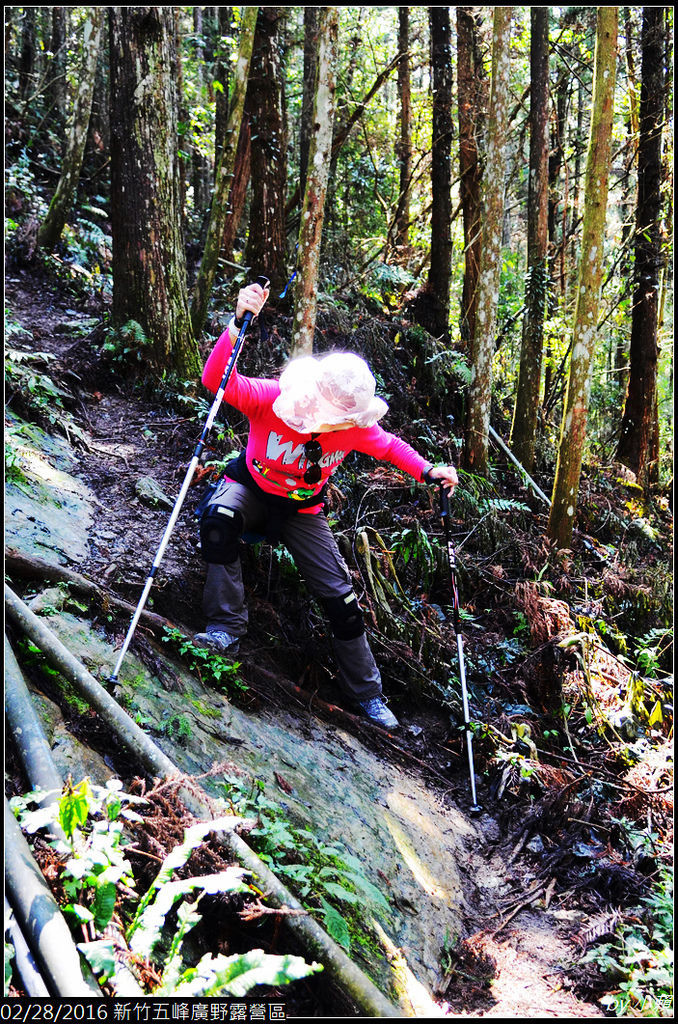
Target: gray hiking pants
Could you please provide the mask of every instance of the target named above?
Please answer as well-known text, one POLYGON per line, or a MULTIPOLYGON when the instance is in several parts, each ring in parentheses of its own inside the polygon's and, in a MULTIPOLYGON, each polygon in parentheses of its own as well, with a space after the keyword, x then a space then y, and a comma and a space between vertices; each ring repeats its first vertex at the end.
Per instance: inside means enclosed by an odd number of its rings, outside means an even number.
MULTIPOLYGON (((318 514, 302 513, 293 514, 281 524, 280 535, 313 596, 320 600, 345 598, 352 593, 352 583, 349 572, 323 512, 318 514)), ((235 636, 243 636, 247 629, 248 620, 240 558, 225 565, 208 564, 203 603, 208 628, 221 628, 235 636)), ((333 638, 340 687, 349 698, 356 701, 365 701, 382 693, 381 677, 366 636, 365 632, 351 639, 333 638)), ((244 533, 265 534, 268 510, 256 494, 241 484, 226 479, 220 485, 210 502, 241 512, 244 533)))

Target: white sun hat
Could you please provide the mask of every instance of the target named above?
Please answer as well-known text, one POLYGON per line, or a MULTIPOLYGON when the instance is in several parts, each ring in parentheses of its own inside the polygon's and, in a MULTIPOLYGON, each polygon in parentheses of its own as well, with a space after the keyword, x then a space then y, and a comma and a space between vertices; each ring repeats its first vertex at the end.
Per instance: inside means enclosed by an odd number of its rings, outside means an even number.
POLYGON ((371 427, 389 410, 386 402, 375 396, 376 382, 366 362, 354 353, 335 352, 321 357, 304 356, 293 359, 280 376, 280 394, 273 403, 273 412, 289 426, 300 433, 312 433, 324 425, 336 425, 350 422, 359 427, 371 427))

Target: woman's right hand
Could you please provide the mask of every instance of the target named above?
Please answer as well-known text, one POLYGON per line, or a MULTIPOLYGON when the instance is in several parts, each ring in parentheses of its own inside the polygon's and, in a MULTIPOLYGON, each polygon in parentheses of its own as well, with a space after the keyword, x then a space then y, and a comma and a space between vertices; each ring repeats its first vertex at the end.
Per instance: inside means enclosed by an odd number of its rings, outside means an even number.
POLYGON ((235 314, 237 319, 240 321, 246 312, 251 312, 255 317, 259 314, 265 303, 269 294, 269 289, 264 289, 256 282, 242 288, 238 295, 235 314))

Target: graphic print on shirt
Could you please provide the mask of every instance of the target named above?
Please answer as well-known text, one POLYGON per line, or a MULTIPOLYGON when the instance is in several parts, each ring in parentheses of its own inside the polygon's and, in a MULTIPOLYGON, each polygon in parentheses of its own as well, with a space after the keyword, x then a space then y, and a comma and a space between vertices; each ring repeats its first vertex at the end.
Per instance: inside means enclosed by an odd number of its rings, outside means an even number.
MULTIPOLYGON (((304 453, 305 442, 296 443, 292 440, 283 442, 281 434, 271 430, 268 437, 266 451, 266 458, 268 462, 280 462, 285 467, 291 466, 298 461, 298 470, 302 475, 307 467, 308 463, 304 453)), ((342 449, 324 453, 317 464, 322 468, 337 465, 346 457, 347 452, 342 449)))

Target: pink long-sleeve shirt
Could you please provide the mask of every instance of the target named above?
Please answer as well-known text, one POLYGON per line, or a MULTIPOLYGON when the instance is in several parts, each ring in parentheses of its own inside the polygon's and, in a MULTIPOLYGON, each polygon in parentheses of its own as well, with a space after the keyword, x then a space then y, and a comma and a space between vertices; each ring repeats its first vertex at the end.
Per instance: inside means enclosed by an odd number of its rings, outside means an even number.
MULTIPOLYGON (((236 367, 231 374, 224 396, 225 400, 249 419, 250 429, 246 450, 246 463, 257 485, 268 494, 300 501, 319 493, 330 477, 351 451, 358 451, 390 463, 420 481, 431 464, 400 438, 383 430, 378 424, 368 428, 355 427, 318 434, 300 433, 291 428, 273 412, 272 406, 280 391, 278 380, 246 377, 239 374, 236 367), (314 486, 305 482, 303 477, 308 464, 304 454, 304 444, 313 437, 321 444, 323 454, 320 460, 321 478, 314 486)), ((215 395, 221 383, 233 345, 228 328, 219 338, 205 365, 201 381, 215 395)), ((320 511, 322 504, 298 510, 313 513, 320 511)))

